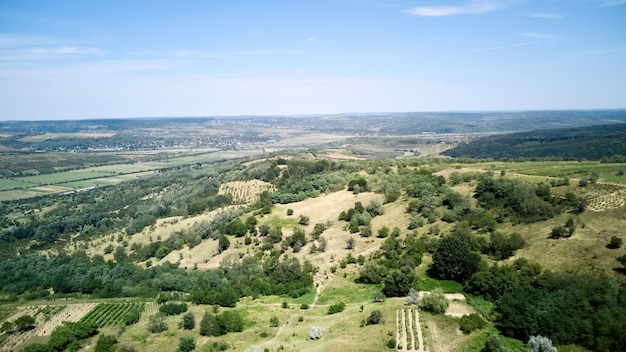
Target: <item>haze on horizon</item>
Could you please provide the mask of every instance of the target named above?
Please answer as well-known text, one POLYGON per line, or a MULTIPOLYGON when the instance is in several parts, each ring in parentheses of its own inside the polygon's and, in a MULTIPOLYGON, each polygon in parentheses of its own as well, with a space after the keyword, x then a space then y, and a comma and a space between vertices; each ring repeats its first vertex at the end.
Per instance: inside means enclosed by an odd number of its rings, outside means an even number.
POLYGON ((54 1, 21 0, 0 2, 0 120, 34 120, 155 116, 276 115, 295 114, 425 111, 588 109, 626 108, 626 0, 456 0, 434 1, 417 0, 265 1, 236 0, 222 1, 54 1))

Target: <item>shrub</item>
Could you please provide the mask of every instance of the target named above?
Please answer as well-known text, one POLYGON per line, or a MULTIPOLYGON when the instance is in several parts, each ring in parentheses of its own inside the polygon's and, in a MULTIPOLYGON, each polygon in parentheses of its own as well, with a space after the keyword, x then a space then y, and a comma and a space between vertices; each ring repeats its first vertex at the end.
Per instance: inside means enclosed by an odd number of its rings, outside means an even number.
POLYGON ((383 318, 382 313, 378 310, 373 310, 370 315, 367 319, 367 325, 373 325, 378 324, 383 322, 383 318))
POLYGON ((183 329, 188 330, 193 330, 195 327, 195 319, 194 314, 190 312, 184 315, 183 316, 180 325, 183 329))
POLYGON ((485 321, 476 313, 473 313, 469 315, 464 315, 460 318, 459 323, 460 330, 467 334, 471 333, 471 332, 476 330, 483 329, 486 325, 485 321))
POLYGON ((35 343, 27 346, 23 348, 22 352, 53 352, 52 348, 50 346, 43 344, 39 343, 35 343))
POLYGON ((270 318, 270 327, 278 327, 279 325, 279 320, 277 316, 272 316, 274 317, 270 318))
POLYGON ((551 339, 538 335, 536 336, 531 336, 528 343, 528 352, 557 352, 556 348, 552 346, 552 342, 551 339))
POLYGON ((340 303, 334 304, 329 307, 328 314, 335 314, 341 312, 345 309, 345 303, 341 302, 340 303))
POLYGON ((313 340, 319 339, 322 337, 323 333, 322 328, 319 326, 312 326, 310 330, 310 336, 309 334, 310 339, 315 339, 313 340))
POLYGON ((127 313, 124 318, 124 324, 128 326, 136 323, 140 321, 141 311, 138 309, 133 309, 127 313))
POLYGON ((392 337, 392 338, 389 339, 386 345, 389 349, 395 349, 396 347, 396 339, 392 337))
POLYGON ((162 332, 168 329, 168 326, 164 319, 162 314, 156 313, 158 314, 151 315, 149 318, 148 326, 148 330, 152 333, 157 333, 162 332))
POLYGON ((412 288, 411 288, 405 300, 405 304, 408 305, 418 304, 419 302, 419 292, 416 290, 412 288))
POLYGON ((610 249, 617 249, 621 247, 623 242, 622 239, 616 236, 612 236, 609 242, 606 247, 610 249))
POLYGON ((14 322, 14 326, 16 327, 18 331, 24 331, 33 329, 35 325, 36 321, 32 316, 28 315, 23 315, 15 320, 14 322))
POLYGON ((419 303, 419 307, 434 314, 438 314, 445 313, 449 305, 449 301, 448 300, 443 293, 441 289, 437 288, 432 291, 432 292, 424 294, 419 303))
POLYGON ((502 345, 502 343, 498 335, 490 335, 486 341, 485 345, 481 351, 482 352, 506 352, 507 350, 502 345))
POLYGON ((189 352, 195 350, 196 346, 195 339, 192 337, 181 337, 180 339, 178 351, 183 352, 189 352))
POLYGON ((187 311, 189 306, 185 303, 178 304, 176 303, 167 303, 159 307, 159 312, 165 315, 177 315, 187 311))
POLYGON ((95 352, 111 352, 115 351, 115 349, 114 345, 118 342, 115 336, 110 335, 106 335, 100 334, 97 341, 95 348, 95 352))

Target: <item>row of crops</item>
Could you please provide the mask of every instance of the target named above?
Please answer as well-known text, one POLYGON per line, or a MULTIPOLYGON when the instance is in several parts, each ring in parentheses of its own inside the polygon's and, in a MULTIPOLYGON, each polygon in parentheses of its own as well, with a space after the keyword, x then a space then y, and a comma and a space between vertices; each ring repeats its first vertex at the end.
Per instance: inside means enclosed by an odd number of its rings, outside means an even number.
POLYGON ((95 323, 98 327, 115 326, 121 327, 126 325, 130 325, 139 320, 140 315, 144 308, 145 304, 144 302, 128 302, 124 303, 100 303, 92 310, 82 318, 81 318, 79 322, 84 323, 95 323))
POLYGON ((66 305, 50 305, 48 306, 42 307, 37 310, 36 316, 42 313, 44 317, 44 321, 49 321, 52 317, 66 308, 66 305))

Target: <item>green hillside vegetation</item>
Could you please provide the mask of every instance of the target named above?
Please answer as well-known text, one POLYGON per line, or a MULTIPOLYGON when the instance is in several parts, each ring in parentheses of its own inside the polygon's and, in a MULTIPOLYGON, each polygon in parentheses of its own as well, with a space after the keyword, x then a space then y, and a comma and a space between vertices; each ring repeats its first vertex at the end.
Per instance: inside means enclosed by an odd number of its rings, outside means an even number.
POLYGON ((254 346, 271 351, 351 351, 416 350, 425 345, 432 351, 482 350, 487 342, 521 352, 532 336, 547 336, 559 347, 604 351, 626 350, 626 272, 621 232, 625 225, 624 206, 610 200, 623 193, 619 183, 604 187, 602 182, 617 171, 602 163, 585 163, 580 170, 562 173, 548 162, 512 163, 446 159, 356 160, 343 161, 313 160, 302 153, 283 153, 253 160, 229 161, 172 168, 133 180, 74 193, 2 202, 0 210, 0 288, 1 348, 12 350, 87 350, 96 345, 118 346, 118 350, 173 351, 180 347, 206 351, 222 350, 245 351, 254 346), (34 327, 27 331, 15 329, 16 318, 27 315, 35 319, 34 327), (73 323, 84 318, 94 329, 72 333, 73 323), (234 194, 247 194, 248 201, 234 201, 234 194), (60 302, 67 307, 45 311, 60 302))
POLYGON ((513 160, 522 158, 531 159, 540 159, 544 158, 570 160, 599 160, 603 158, 608 161, 617 156, 613 162, 626 162, 626 124, 617 124, 561 129, 542 130, 494 135, 475 139, 467 143, 463 143, 441 154, 454 157, 479 158, 490 158, 496 160, 508 159, 513 160))

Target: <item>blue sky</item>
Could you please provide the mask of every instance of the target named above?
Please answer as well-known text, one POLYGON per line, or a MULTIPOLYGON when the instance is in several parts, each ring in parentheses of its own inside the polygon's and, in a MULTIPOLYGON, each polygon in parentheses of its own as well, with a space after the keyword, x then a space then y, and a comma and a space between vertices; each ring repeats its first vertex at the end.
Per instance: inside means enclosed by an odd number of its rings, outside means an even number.
POLYGON ((0 5, 0 120, 31 119, 65 119, 115 117, 243 115, 385 112, 626 108, 626 0, 450 0, 434 1, 376 0, 246 1, 242 0, 120 1, 57 1, 1 0, 0 5))

